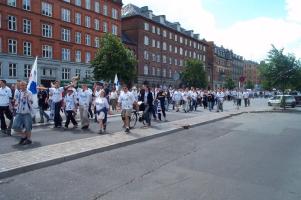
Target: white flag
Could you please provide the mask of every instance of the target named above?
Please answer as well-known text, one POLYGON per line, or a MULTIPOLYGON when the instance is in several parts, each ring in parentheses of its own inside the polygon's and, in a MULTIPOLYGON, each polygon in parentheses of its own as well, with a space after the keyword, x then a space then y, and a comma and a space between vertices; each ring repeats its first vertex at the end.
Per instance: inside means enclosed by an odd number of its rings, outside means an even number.
POLYGON ((114 84, 116 88, 116 90, 119 90, 120 85, 118 79, 117 74, 116 75, 115 73, 114 84))
POLYGON ((31 91, 31 92, 33 96, 33 107, 36 108, 38 107, 37 92, 37 57, 36 57, 30 73, 30 75, 27 87, 28 90, 31 91))

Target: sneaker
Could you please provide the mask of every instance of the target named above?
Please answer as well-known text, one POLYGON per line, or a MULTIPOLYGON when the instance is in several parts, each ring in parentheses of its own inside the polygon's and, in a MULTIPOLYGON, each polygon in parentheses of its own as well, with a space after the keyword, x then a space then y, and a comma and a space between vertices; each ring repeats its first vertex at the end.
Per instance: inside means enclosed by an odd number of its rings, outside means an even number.
POLYGON ((11 136, 11 131, 12 130, 8 129, 3 133, 9 136, 11 136))
POLYGON ((99 130, 99 134, 103 134, 103 131, 101 130, 99 130))
POLYGON ((85 130, 86 130, 90 127, 88 126, 84 126, 80 129, 85 130))
POLYGON ((26 139, 22 144, 23 145, 27 145, 32 144, 32 141, 30 139, 26 139))
POLYGON ((128 128, 126 128, 125 133, 129 133, 130 131, 130 129, 128 128))
POLYGON ((79 127, 78 126, 77 124, 72 127, 75 128, 75 129, 79 127))
POLYGON ((18 144, 20 145, 24 145, 23 144, 27 139, 27 137, 23 138, 22 137, 18 144))

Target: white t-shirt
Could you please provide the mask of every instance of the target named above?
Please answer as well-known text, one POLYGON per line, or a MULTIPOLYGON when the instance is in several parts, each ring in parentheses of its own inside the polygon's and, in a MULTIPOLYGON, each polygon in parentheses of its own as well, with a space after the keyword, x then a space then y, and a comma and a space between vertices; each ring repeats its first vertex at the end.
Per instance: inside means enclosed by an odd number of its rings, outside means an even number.
POLYGON ((225 95, 223 92, 217 92, 216 97, 219 101, 223 102, 225 95))
POLYGON ((73 92, 72 94, 68 95, 70 94, 66 94, 64 98, 65 105, 66 107, 65 106, 66 111, 74 110, 76 106, 77 100, 76 101, 76 96, 73 92))
POLYGON ((109 109, 109 105, 107 100, 108 99, 104 97, 100 97, 100 96, 96 98, 94 102, 95 108, 96 106, 96 111, 100 111, 102 109, 106 107, 108 109, 109 109))
POLYGON ((88 90, 83 91, 82 89, 79 89, 77 95, 79 101, 79 105, 82 106, 89 106, 90 102, 92 98, 92 93, 88 90))
POLYGON ((118 103, 120 103, 123 110, 124 109, 132 109, 133 107, 133 103, 135 102, 135 98, 132 93, 128 91, 129 92, 125 92, 121 93, 118 99, 118 103))
POLYGON ((54 103, 60 102, 61 101, 63 97, 62 96, 63 91, 64 93, 64 88, 62 87, 58 87, 60 88, 49 88, 49 92, 52 96, 51 98, 54 103))
POLYGON ((173 100, 176 101, 180 101, 182 99, 182 95, 181 92, 177 91, 175 91, 172 97, 173 100))
POLYGON ((249 98, 249 93, 247 92, 243 92, 243 97, 244 99, 249 98))
POLYGON ((17 107, 16 113, 26 114, 30 113, 31 115, 33 99, 32 98, 32 93, 28 90, 24 91, 24 92, 20 90, 19 92, 15 94, 16 107, 17 107))
POLYGON ((12 99, 12 93, 10 88, 6 86, 4 88, 0 87, 0 106, 9 106, 10 100, 11 97, 12 99))
POLYGON ((112 99, 118 99, 118 96, 117 91, 112 91, 110 94, 109 98, 112 99))

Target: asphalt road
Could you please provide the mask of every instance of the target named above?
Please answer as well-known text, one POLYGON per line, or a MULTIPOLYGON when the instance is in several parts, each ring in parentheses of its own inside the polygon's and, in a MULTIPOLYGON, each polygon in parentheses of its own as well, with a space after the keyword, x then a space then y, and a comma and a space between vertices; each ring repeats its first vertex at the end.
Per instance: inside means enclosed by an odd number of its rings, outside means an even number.
MULTIPOLYGON (((53 125, 36 127, 33 128, 32 135, 33 144, 28 146, 23 146, 17 145, 20 139, 18 135, 14 135, 13 137, 9 137, 3 134, 0 134, 0 154, 12 152, 20 150, 22 151, 47 145, 70 141, 78 139, 93 137, 98 135, 99 129, 98 124, 93 122, 91 119, 90 130, 86 131, 82 131, 80 128, 72 129, 73 126, 70 122, 68 130, 60 129, 53 129, 53 125)), ((167 120, 172 121, 193 117, 200 115, 207 115, 211 113, 209 111, 199 107, 196 112, 183 113, 185 112, 177 112, 170 110, 167 114, 167 120)), ((112 133, 122 131, 122 124, 121 119, 118 115, 117 117, 108 118, 108 123, 107 132, 112 133)), ((262 99, 257 99, 252 102, 252 106, 261 106, 266 104, 266 100, 262 99)), ((234 107, 232 102, 225 102, 224 111, 226 112, 234 107)), ((137 122, 136 128, 138 128, 144 125, 141 123, 137 122)), ((152 124, 155 125, 159 123, 165 123, 158 121, 153 121, 152 124)))
POLYGON ((144 142, 97 154, 87 157, 0 180, 0 199, 7 200, 27 199, 56 200, 130 200, 152 200, 156 199, 165 200, 169 199, 174 200, 252 200, 257 199, 280 200, 301 200, 301 115, 297 113, 261 113, 259 114, 245 114, 213 123, 174 133, 169 135, 144 142))

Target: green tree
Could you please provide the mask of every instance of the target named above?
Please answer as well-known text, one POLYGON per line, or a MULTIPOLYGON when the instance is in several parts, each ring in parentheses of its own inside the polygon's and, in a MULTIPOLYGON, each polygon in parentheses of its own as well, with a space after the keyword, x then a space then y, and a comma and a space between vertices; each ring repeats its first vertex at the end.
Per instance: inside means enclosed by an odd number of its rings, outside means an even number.
POLYGON ((181 74, 181 78, 183 83, 187 86, 191 86, 195 87, 204 88, 207 86, 207 82, 206 73, 204 69, 204 66, 202 62, 196 59, 191 59, 186 61, 185 69, 181 74))
POLYGON ((250 89, 254 89, 254 85, 252 81, 248 80, 246 83, 245 88, 250 89))
POLYGON ((278 50, 273 45, 271 49, 268 54, 268 57, 265 62, 262 62, 260 66, 260 70, 262 78, 267 82, 269 86, 280 89, 284 92, 287 88, 297 84, 296 83, 296 82, 299 78, 300 70, 301 68, 300 61, 296 59, 294 55, 290 54, 284 56, 283 49, 278 50))
POLYGON ((94 78, 97 80, 113 81, 116 73, 117 74, 120 82, 129 83, 136 79, 136 66, 137 62, 132 52, 124 46, 119 38, 111 34, 105 34, 100 41, 100 47, 97 52, 95 59, 91 63, 91 67, 93 68, 94 78))
POLYGON ((228 77, 226 80, 225 85, 224 83, 224 87, 230 89, 230 90, 234 89, 236 85, 235 84, 235 83, 232 78, 228 77))

